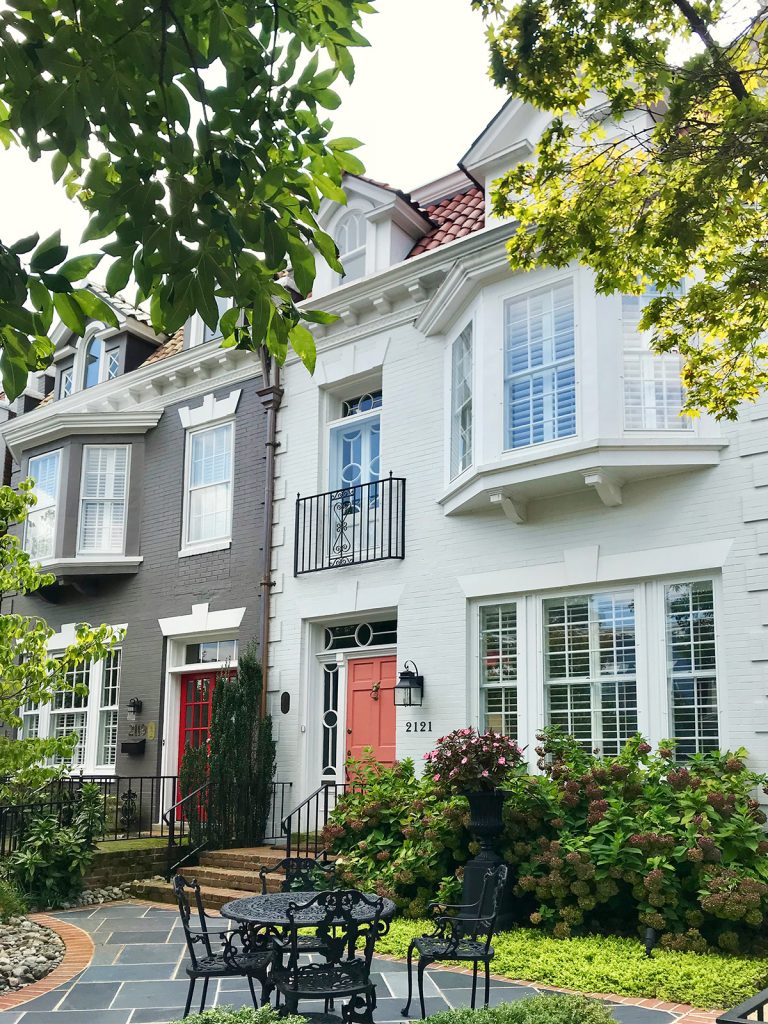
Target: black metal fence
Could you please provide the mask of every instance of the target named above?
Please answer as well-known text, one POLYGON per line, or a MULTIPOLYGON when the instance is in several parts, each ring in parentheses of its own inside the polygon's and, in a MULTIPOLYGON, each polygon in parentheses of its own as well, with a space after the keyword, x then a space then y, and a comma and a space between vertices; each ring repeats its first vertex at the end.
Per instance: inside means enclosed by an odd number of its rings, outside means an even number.
POLYGON ((717 1019, 717 1024, 751 1024, 756 1021, 763 1022, 768 1019, 768 990, 763 990, 743 1003, 721 1014, 717 1019))
POLYGON ((49 782, 32 800, 25 803, 0 807, 0 858, 6 857, 22 844, 26 828, 31 820, 44 816, 54 817, 62 825, 70 824, 81 787, 86 783, 98 786, 102 805, 103 829, 97 840, 132 840, 167 837, 167 830, 162 815, 163 808, 174 802, 177 797, 178 776, 98 776, 74 775, 49 782))
POLYGON ((287 856, 311 857, 316 858, 323 852, 325 845, 322 835, 325 826, 340 797, 349 792, 362 792, 364 787, 344 782, 326 782, 299 804, 283 819, 282 830, 285 836, 287 856))
POLYGON ((346 487, 307 497, 296 496, 294 574, 298 575, 343 566, 405 557, 405 522, 406 480, 390 475, 387 479, 346 487))

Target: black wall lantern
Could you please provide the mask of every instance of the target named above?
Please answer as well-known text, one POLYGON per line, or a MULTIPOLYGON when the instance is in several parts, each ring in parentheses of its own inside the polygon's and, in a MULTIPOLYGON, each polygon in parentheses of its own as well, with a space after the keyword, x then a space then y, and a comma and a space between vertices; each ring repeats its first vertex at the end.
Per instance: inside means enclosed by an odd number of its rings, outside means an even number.
POLYGON ((132 714, 136 715, 141 713, 143 708, 143 704, 142 700, 134 697, 128 701, 128 706, 132 714))
POLYGON ((395 705, 402 707, 421 706, 423 697, 424 677, 418 674, 417 666, 412 661, 406 661, 403 669, 399 674, 399 680, 393 691, 395 705))

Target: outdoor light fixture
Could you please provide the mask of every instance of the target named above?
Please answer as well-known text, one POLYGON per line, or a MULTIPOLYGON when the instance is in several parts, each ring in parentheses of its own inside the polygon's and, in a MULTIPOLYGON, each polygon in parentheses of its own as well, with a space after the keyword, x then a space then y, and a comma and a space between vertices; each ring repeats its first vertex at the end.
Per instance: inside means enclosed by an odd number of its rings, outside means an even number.
POLYGON ((405 661, 403 670, 399 674, 399 680, 393 691, 395 705, 402 707, 421 706, 423 697, 424 677, 418 674, 417 666, 412 661, 405 661))
POLYGON ((139 714, 142 712, 143 704, 142 700, 134 697, 128 701, 128 706, 133 714, 139 714))

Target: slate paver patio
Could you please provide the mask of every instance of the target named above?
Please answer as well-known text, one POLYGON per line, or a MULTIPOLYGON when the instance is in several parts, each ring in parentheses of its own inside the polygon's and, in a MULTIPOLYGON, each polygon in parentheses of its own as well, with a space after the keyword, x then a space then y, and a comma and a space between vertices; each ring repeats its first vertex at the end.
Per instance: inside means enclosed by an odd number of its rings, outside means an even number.
MULTIPOLYGON (((91 936, 95 949, 90 965, 54 990, 35 997, 30 990, 30 999, 12 1010, 0 1011, 0 1024, 164 1024, 181 1018, 188 984, 185 970, 187 955, 177 910, 127 902, 55 914, 60 921, 79 927, 91 936)), ((403 1024, 400 1010, 404 1003, 406 978, 404 963, 376 958, 373 979, 377 985, 376 1024, 403 1024)), ((424 982, 427 1014, 454 1007, 469 1006, 471 980, 467 975, 443 969, 429 971, 424 982)), ((684 1013, 633 1005, 613 1005, 613 1014, 620 1024, 671 1024, 685 1017, 684 1013)), ((250 1006, 251 1000, 246 981, 234 978, 211 983, 207 1005, 250 1006)), ((550 991, 543 987, 492 980, 491 1005, 550 991)), ((304 1010, 322 1010, 322 1005, 303 1005, 304 1010)), ((411 1011, 418 1013, 417 1000, 411 1011)))

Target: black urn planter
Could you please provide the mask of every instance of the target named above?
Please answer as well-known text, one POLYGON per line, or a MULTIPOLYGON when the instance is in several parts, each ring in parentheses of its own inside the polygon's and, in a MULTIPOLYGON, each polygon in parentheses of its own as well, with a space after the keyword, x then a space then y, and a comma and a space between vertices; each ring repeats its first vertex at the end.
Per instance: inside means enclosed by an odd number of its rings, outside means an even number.
MULTIPOLYGON (((508 795, 506 791, 497 789, 488 791, 472 791, 465 794, 470 806, 469 830, 479 841, 481 849, 478 854, 466 864, 464 870, 462 904, 476 904, 481 897, 486 871, 504 861, 495 848, 495 842, 503 832, 503 806, 508 795)), ((506 891, 502 902, 497 925, 502 928, 511 926, 513 920, 510 908, 511 880, 508 879, 506 891)), ((485 895, 488 902, 480 911, 487 912, 491 899, 491 894, 488 890, 485 895)))

